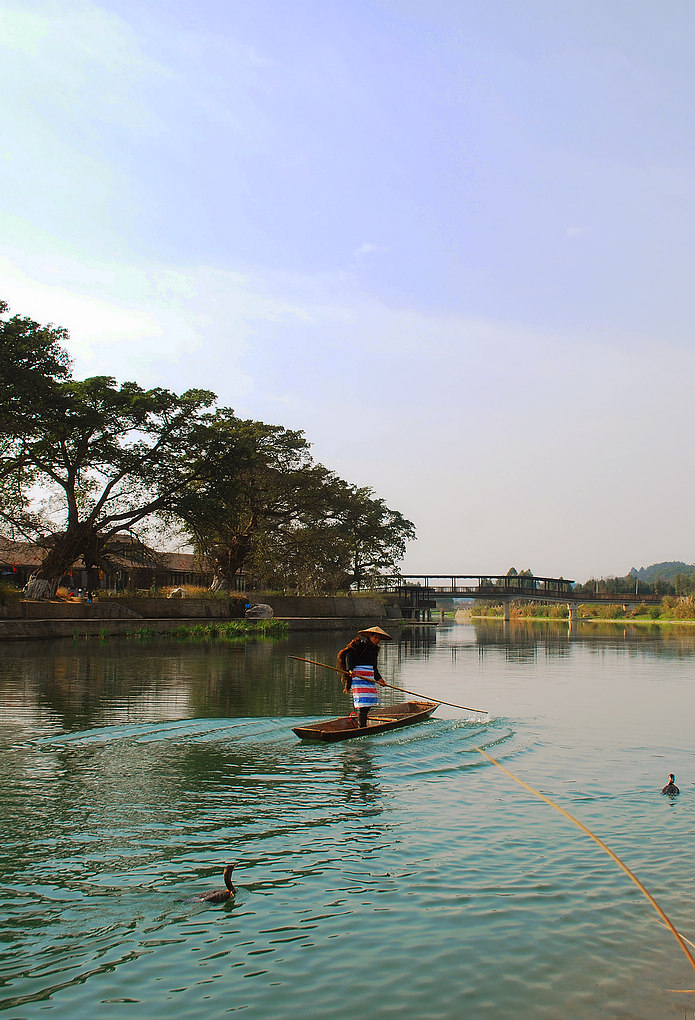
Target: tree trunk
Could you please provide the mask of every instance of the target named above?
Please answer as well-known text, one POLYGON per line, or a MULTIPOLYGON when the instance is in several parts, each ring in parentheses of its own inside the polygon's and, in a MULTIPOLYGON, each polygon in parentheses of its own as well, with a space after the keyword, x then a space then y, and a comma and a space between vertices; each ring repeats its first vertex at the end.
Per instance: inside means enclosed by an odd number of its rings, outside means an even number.
POLYGON ((59 581, 59 578, 47 579, 43 579, 36 576, 36 574, 32 574, 29 579, 24 589, 25 599, 38 600, 54 599, 59 581))
POLYGON ((85 567, 89 568, 96 563, 98 555, 99 538, 92 525, 78 525, 61 534, 54 536, 54 540, 39 568, 31 576, 25 588, 25 596, 30 599, 54 598, 60 580, 81 554, 85 559, 85 567))
POLYGON ((222 590, 229 591, 234 588, 234 578, 240 571, 248 556, 253 536, 251 531, 236 535, 223 545, 219 544, 206 552, 207 559, 212 562, 214 574, 211 590, 222 590))

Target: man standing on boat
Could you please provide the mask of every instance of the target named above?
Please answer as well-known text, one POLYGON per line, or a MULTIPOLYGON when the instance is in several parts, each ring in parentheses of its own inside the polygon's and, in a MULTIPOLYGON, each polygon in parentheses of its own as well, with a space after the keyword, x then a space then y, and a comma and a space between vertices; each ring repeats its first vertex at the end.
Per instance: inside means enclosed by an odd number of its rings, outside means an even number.
POLYGON ((339 667, 349 673, 346 682, 345 690, 351 690, 354 706, 358 713, 359 719, 358 725, 362 728, 367 726, 367 717, 370 708, 378 704, 376 683, 386 686, 376 665, 381 640, 391 640, 391 636, 379 627, 375 626, 361 631, 338 655, 339 667))

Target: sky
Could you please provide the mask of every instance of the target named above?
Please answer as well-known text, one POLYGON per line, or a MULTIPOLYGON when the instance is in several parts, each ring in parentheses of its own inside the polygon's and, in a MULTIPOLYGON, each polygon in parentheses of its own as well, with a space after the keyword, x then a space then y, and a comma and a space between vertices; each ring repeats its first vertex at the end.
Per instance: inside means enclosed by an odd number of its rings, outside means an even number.
POLYGON ((691 458, 695 250, 694 7, 690 0, 485 0, 292 0, 200 0, 194 5, 182 0, 1 0, 0 10, 0 295, 14 312, 68 328, 76 377, 103 374, 176 390, 207 387, 239 415, 305 431, 317 459, 352 483, 370 487, 417 526, 402 567, 410 573, 505 573, 509 567, 582 581, 665 560, 695 561, 691 514, 695 493, 691 458))

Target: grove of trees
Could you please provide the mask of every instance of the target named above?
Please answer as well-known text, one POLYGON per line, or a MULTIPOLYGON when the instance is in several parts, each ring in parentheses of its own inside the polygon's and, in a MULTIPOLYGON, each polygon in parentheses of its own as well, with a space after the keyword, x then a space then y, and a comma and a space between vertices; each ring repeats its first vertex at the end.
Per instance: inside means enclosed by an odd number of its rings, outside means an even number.
POLYGON ((611 577, 596 579, 592 578, 581 584, 575 585, 575 592, 584 593, 619 594, 633 592, 645 595, 669 596, 674 595, 678 596, 689 595, 695 593, 695 572, 683 572, 674 573, 669 579, 656 577, 649 581, 641 580, 631 573, 622 577, 611 577))
POLYGON ((107 567, 110 548, 126 533, 144 541, 149 534, 175 530, 187 538, 213 568, 215 589, 227 589, 241 570, 257 585, 309 593, 328 593, 373 585, 386 573, 393 573, 415 531, 413 524, 367 488, 350 484, 313 459, 304 433, 237 417, 230 408, 217 406, 213 391, 193 389, 179 395, 163 388, 144 389, 135 382, 118 383, 108 375, 74 380, 71 360, 63 345, 69 339, 66 330, 14 314, 0 300, 0 528, 5 537, 33 542, 45 551, 41 565, 30 580, 26 593, 33 598, 53 596, 60 579, 79 557, 87 567, 107 567))

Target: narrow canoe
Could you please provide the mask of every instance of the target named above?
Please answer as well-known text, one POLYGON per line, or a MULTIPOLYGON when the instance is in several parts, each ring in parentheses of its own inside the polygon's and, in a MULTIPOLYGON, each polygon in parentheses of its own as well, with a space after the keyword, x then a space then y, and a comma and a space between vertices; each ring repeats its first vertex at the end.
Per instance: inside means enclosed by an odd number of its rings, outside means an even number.
POLYGON ((351 716, 317 722, 293 728, 293 732, 303 740, 335 741, 379 733, 392 729, 413 724, 428 718, 438 706, 438 702, 410 701, 405 703, 370 710, 366 727, 358 727, 355 717, 351 716))

